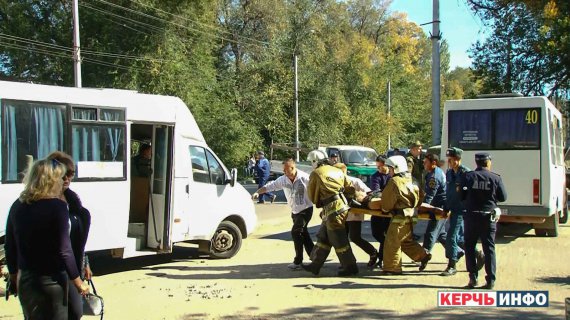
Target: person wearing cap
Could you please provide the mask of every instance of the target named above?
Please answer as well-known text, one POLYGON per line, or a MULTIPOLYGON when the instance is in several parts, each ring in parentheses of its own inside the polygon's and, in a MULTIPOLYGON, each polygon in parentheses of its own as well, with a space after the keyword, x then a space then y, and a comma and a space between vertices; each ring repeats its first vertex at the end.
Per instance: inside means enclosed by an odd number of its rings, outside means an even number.
MULTIPOLYGON (((426 172, 424 190, 425 195, 423 201, 423 202, 438 208, 444 208, 446 201, 446 178, 444 173, 439 167, 439 157, 434 154, 427 154, 424 159, 423 165, 426 172)), ((440 243, 445 247, 447 234, 445 229, 446 219, 441 219, 437 220, 434 213, 430 213, 430 216, 424 236, 423 246, 426 250, 431 252, 436 241, 440 243)), ((426 268, 426 264, 421 264, 418 270, 422 271, 426 268)))
MULTIPOLYGON (((463 150, 455 147, 451 147, 446 152, 448 168, 446 175, 446 201, 444 206, 444 210, 449 217, 449 228, 447 232, 447 237, 445 245, 445 252, 448 263, 446 269, 439 275, 444 276, 451 276, 456 274, 457 270, 456 265, 457 261, 464 256, 464 207, 459 192, 459 187, 460 181, 465 173, 472 170, 461 164, 461 159, 463 150)), ((477 266, 478 270, 483 267, 484 259, 483 254, 481 250, 477 250, 476 259, 477 257, 477 266)))
POLYGON ((424 171, 423 163, 422 144, 419 140, 410 145, 410 149, 406 156, 406 158, 408 165, 409 172, 411 173, 413 181, 419 186, 422 186, 424 171))
POLYGON ((467 268, 469 275, 469 282, 466 288, 473 289, 478 285, 478 272, 476 264, 476 255, 475 248, 478 240, 481 240, 482 245, 485 256, 486 284, 482 287, 485 289, 493 289, 496 279, 496 259, 495 248, 496 218, 495 212, 498 209, 497 202, 503 202, 507 199, 507 194, 501 178, 498 174, 491 172, 491 156, 487 153, 478 153, 474 156, 477 167, 475 171, 465 173, 463 178, 460 183, 460 188, 461 196, 464 202, 466 212, 464 217, 465 237, 465 253, 467 268))
MULTIPOLYGON (((257 175, 258 190, 260 189, 268 182, 270 173, 270 165, 269 161, 265 158, 263 150, 256 153, 256 163, 255 168, 257 175)), ((258 203, 261 204, 265 203, 265 197, 269 197, 272 204, 275 200, 277 195, 271 192, 267 192, 260 195, 259 198, 258 203)))
POLYGON ((332 152, 330 156, 329 162, 333 165, 339 162, 339 157, 337 152, 332 152))
POLYGON ((252 199, 257 199, 261 194, 273 191, 283 190, 288 204, 291 208, 291 216, 293 223, 291 233, 294 244, 295 256, 292 263, 287 266, 292 270, 300 270, 303 259, 303 247, 309 256, 313 248, 314 244, 308 231, 307 226, 312 217, 313 211, 313 204, 308 196, 307 189, 309 182, 309 174, 297 169, 295 161, 290 157, 283 162, 283 170, 284 174, 275 180, 268 183, 258 190, 252 195, 252 199))
POLYGON ((408 174, 408 168, 406 159, 402 156, 392 156, 386 160, 386 165, 389 169, 389 173, 392 178, 388 182, 382 193, 381 207, 382 211, 391 213, 392 217, 387 231, 383 257, 383 275, 398 275, 402 274, 401 256, 402 251, 414 261, 426 264, 431 258, 431 254, 424 249, 420 244, 413 240, 412 235, 414 208, 418 206, 420 202, 419 188, 413 184, 408 174))
POLYGON ((309 198, 318 208, 322 208, 321 216, 322 218, 322 223, 316 236, 317 242, 311 254, 311 264, 301 264, 303 269, 312 273, 318 275, 328 256, 333 246, 341 265, 341 270, 338 271, 338 276, 350 276, 358 273, 358 268, 356 263, 356 259, 351 249, 347 233, 345 227, 349 207, 347 197, 352 198, 355 194, 355 189, 352 183, 342 170, 334 167, 324 159, 314 162, 315 169, 311 172, 309 179, 309 184, 307 189, 309 198))
MULTIPOLYGON (((378 265, 382 267, 383 252, 385 243, 386 233, 390 224, 390 218, 375 216, 373 214, 370 218, 371 231, 372 235, 379 243, 378 253, 379 259, 378 265)), ((381 193, 390 179, 389 170, 385 165, 386 161, 386 157, 382 155, 377 155, 376 162, 377 171, 371 177, 371 190, 375 193, 381 193)))

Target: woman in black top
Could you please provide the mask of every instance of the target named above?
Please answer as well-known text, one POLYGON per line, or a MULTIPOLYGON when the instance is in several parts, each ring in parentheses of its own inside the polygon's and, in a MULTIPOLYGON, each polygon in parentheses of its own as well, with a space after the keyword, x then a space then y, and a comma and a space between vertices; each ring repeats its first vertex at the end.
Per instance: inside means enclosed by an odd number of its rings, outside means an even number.
POLYGON ((89 293, 89 287, 83 283, 79 275, 72 249, 69 234, 69 216, 66 203, 59 199, 63 184, 62 178, 66 172, 65 166, 55 160, 46 159, 35 162, 27 173, 24 179, 25 187, 18 200, 14 202, 9 213, 5 240, 6 258, 12 283, 18 293, 25 319, 68 319, 67 296, 67 291, 75 290, 82 295, 89 293), (71 279, 74 288, 68 288, 69 279, 71 279))
MULTIPOLYGON (((90 212, 83 206, 77 194, 68 188, 75 173, 75 165, 73 159, 67 154, 59 151, 55 151, 48 156, 48 159, 55 159, 64 165, 67 170, 63 180, 63 195, 60 199, 68 203, 70 222, 70 232, 71 244, 75 259, 76 265, 82 279, 86 280, 90 280, 92 275, 87 255, 85 255, 85 247, 89 232, 91 220, 90 212)), ((69 290, 69 320, 79 319, 83 316, 82 301, 81 297, 75 290, 69 290)))

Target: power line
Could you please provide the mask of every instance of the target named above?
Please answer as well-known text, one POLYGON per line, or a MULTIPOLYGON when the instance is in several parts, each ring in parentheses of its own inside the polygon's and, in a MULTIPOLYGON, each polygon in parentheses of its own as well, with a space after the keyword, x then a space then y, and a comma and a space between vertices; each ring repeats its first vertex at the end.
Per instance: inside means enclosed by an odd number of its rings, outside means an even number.
MULTIPOLYGON (((94 0, 108 5, 112 7, 118 8, 128 12, 161 22, 173 25, 186 30, 193 32, 197 32, 210 37, 218 39, 237 44, 241 43, 239 41, 222 36, 184 25, 178 23, 154 16, 135 10, 121 6, 116 4, 110 3, 104 0, 94 0)), ((278 50, 280 52, 284 52, 282 51, 293 53, 291 49, 283 50, 284 49, 279 47, 275 48, 269 43, 258 40, 254 40, 263 44, 264 45, 242 41, 241 44, 251 45, 264 49, 278 50)), ((107 14, 116 15, 106 10, 100 8, 96 9, 92 8, 94 7, 83 5, 94 10, 101 11, 107 14)), ((169 14, 184 20, 193 21, 191 20, 177 15, 169 14)), ((242 39, 246 39, 253 40, 252 38, 242 37, 242 39)), ((159 28, 154 26, 152 27, 159 28)))

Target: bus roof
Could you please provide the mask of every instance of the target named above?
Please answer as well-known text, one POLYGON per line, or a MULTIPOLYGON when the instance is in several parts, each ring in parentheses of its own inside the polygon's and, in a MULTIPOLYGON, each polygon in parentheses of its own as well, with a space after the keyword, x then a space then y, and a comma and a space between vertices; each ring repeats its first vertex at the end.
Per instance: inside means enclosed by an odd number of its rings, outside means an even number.
POLYGON ((190 139, 206 142, 191 112, 180 98, 169 96, 144 94, 129 90, 98 88, 82 88, 64 87, 16 82, 0 81, 0 99, 20 100, 92 106, 125 108, 127 120, 132 121, 152 123, 167 123, 176 124, 176 129, 179 134, 190 139))

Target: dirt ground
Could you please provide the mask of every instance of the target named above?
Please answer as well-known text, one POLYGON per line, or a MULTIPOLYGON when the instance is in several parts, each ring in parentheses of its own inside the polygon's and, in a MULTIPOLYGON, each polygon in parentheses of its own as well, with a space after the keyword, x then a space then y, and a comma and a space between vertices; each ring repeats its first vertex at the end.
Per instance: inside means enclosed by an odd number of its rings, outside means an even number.
MULTIPOLYGON (((497 239, 498 265, 498 277, 495 290, 549 290, 549 307, 508 309, 500 308, 437 308, 437 291, 459 289, 467 284, 468 279, 463 259, 459 263, 459 273, 451 278, 437 275, 446 267, 443 246, 435 245, 432 260, 424 272, 418 273, 417 267, 404 260, 404 276, 381 276, 379 269, 371 270, 366 269, 367 256, 363 251, 353 246, 360 268, 360 275, 348 278, 336 278, 338 261, 333 252, 318 277, 303 271, 289 271, 286 266, 292 261, 294 253, 289 231, 291 226, 290 214, 285 204, 257 205, 257 212, 261 220, 255 233, 246 240, 237 256, 228 260, 213 260, 203 257, 196 257, 198 251, 191 245, 178 246, 172 255, 144 257, 124 260, 111 260, 100 257, 92 257, 96 287, 105 300, 105 319, 390 319, 432 318, 437 319, 454 319, 465 316, 469 319, 564 319, 564 299, 570 296, 570 225, 563 225, 558 238, 537 238, 526 225, 501 226, 497 239)), ((17 299, 0 302, 0 319, 22 319, 17 299)), ((311 222, 310 232, 314 237, 320 220, 316 213, 311 222)), ((366 221, 363 233, 371 242, 369 225, 366 221)))

